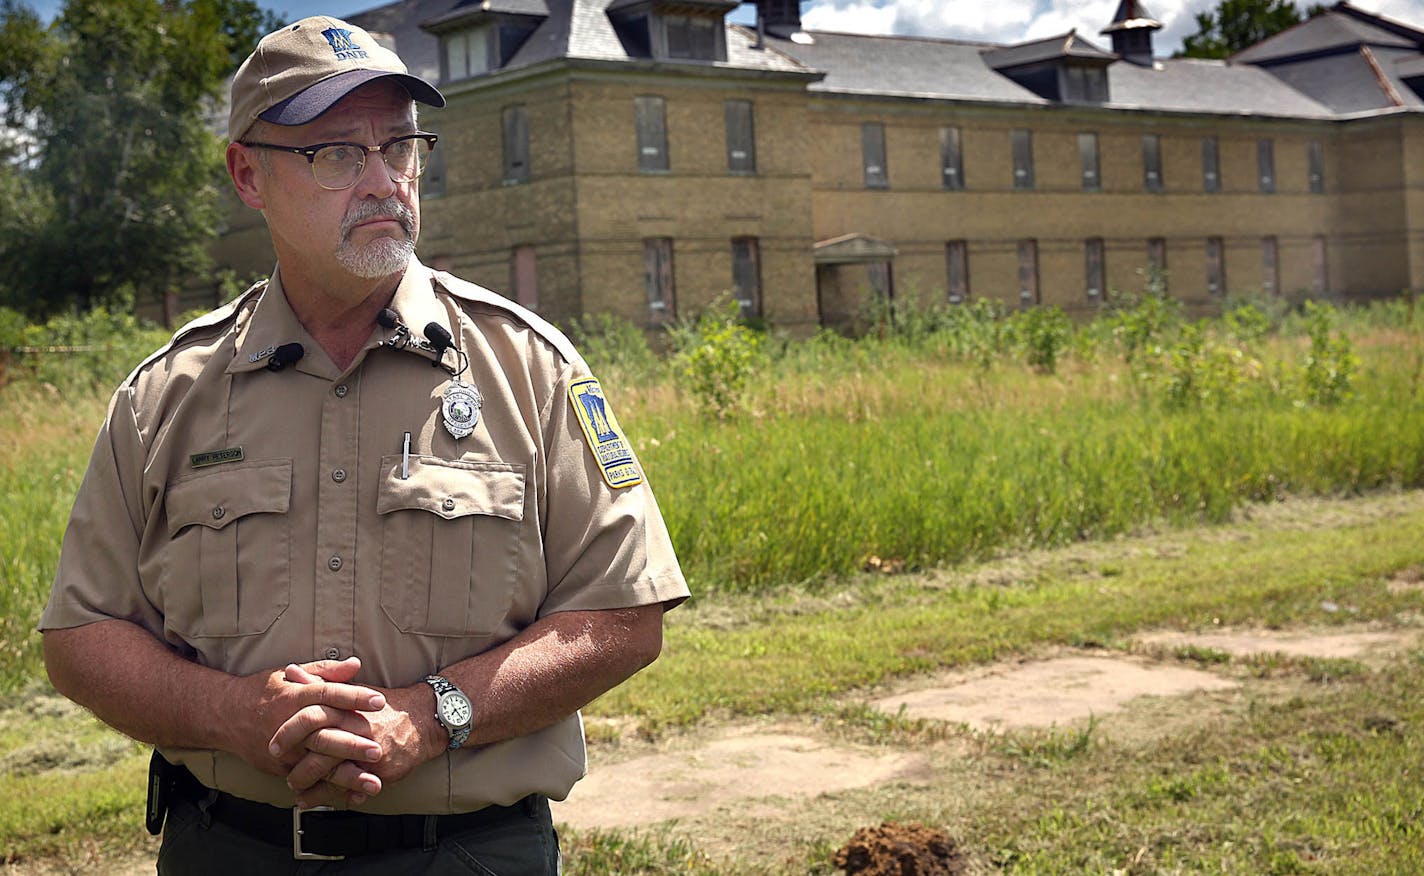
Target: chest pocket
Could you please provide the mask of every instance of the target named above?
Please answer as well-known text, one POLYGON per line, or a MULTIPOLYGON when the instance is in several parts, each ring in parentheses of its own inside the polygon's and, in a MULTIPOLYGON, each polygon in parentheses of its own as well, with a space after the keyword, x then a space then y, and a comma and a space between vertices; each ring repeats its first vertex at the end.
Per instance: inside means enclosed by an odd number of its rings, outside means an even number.
POLYGON ((410 458, 407 477, 401 478, 401 456, 383 456, 377 510, 383 521, 380 598, 383 610, 394 625, 403 632, 442 636, 488 636, 495 632, 509 611, 519 579, 518 569, 526 484, 525 467, 514 464, 410 458))
POLYGON ((163 555, 162 606, 168 625, 186 637, 246 636, 266 631, 287 608, 290 598, 290 534, 288 517, 292 478, 292 460, 272 460, 192 475, 168 486, 164 501, 170 541, 163 555))

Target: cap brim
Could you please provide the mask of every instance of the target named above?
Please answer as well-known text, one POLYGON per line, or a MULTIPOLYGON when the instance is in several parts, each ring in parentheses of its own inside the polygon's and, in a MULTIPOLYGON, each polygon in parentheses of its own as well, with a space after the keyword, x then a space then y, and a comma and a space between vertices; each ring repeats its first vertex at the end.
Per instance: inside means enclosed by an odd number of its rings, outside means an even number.
POLYGON ((418 77, 409 74, 376 70, 351 70, 322 80, 259 114, 259 118, 270 123, 287 126, 300 125, 313 121, 352 91, 372 81, 383 78, 391 78, 397 81, 415 101, 439 108, 446 105, 445 98, 436 88, 418 77))

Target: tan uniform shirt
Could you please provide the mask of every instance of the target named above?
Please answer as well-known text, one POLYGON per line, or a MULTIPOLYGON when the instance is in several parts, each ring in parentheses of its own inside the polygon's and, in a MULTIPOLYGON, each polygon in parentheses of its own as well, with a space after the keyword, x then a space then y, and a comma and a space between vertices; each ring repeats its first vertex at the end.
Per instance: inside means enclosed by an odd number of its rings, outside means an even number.
MULTIPOLYGON (((458 378, 483 396, 473 433, 457 440, 446 427, 441 407, 459 357, 452 349, 441 358, 416 344, 391 344, 399 331, 379 327, 349 368, 340 371, 298 323, 282 291, 280 276, 190 326, 135 371, 114 396, 73 510, 42 629, 68 628, 113 618, 131 620, 200 664, 240 676, 321 658, 361 657, 360 681, 397 688, 509 639, 541 617, 557 611, 613 609, 682 601, 688 594, 660 513, 636 462, 619 462, 622 438, 581 358, 556 329, 506 299, 412 261, 390 305, 417 339, 432 320, 450 331, 469 366, 458 378), (304 358, 278 372, 266 368, 273 348, 295 342, 306 348, 304 358)), ((376 812, 462 812, 539 793, 561 800, 586 769, 581 723, 575 715, 539 733, 431 760, 360 808, 376 812)), ((293 805, 286 784, 221 751, 164 751, 210 786, 275 805, 293 805)))

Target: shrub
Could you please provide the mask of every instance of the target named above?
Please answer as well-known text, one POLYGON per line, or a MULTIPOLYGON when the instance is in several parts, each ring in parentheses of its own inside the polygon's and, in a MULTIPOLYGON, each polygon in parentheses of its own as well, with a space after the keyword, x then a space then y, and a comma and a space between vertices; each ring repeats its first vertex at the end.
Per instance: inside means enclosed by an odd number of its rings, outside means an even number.
POLYGON ((1073 332, 1072 325, 1064 312, 1056 306, 1037 306, 1014 314, 1010 319, 1010 331, 1029 366, 1035 371, 1042 374, 1055 374, 1058 360, 1071 340, 1073 332))
POLYGON ((761 336, 741 323, 739 307, 735 301, 714 305, 694 320, 681 321, 669 330, 673 353, 672 366, 677 384, 692 395, 704 413, 724 418, 734 414, 741 406, 748 382, 757 366, 764 361, 761 336))
POLYGON ((627 320, 606 312, 595 314, 586 314, 563 328, 595 373, 605 374, 611 371, 619 371, 624 379, 646 380, 654 376, 661 368, 660 360, 650 347, 643 330, 627 320))
POLYGON ((1349 338, 1343 333, 1333 337, 1331 332, 1335 311, 1330 305, 1307 301, 1304 310, 1311 347, 1304 366, 1303 380, 1307 399, 1316 405, 1333 406, 1353 396, 1353 381, 1359 362, 1349 338))

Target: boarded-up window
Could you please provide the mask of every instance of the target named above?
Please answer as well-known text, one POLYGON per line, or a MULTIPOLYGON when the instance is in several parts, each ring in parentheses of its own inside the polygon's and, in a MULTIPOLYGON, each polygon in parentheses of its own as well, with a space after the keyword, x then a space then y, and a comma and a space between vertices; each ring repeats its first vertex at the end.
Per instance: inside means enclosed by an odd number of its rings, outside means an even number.
POLYGON ((861 128, 864 177, 864 185, 868 188, 889 188, 888 169, 886 165, 886 147, 884 126, 880 123, 864 123, 861 128))
POLYGON ((504 163, 504 183, 527 182, 530 178, 529 155, 529 138, 526 112, 524 105, 512 105, 504 108, 502 114, 503 151, 504 163))
POLYGON ((947 276, 948 299, 951 304, 960 304, 969 299, 969 270, 967 252, 967 242, 963 240, 957 240, 946 243, 947 276))
POLYGON ((1151 192, 1161 192, 1164 186, 1163 177, 1160 136, 1155 134, 1143 135, 1142 144, 1144 186, 1145 190, 1151 192))
POLYGON ((1036 240, 1020 240, 1017 247, 1018 255, 1018 275, 1020 302, 1023 306, 1030 306, 1039 303, 1039 287, 1037 245, 1036 240))
POLYGON ((946 190, 962 190, 965 186, 962 151, 961 130, 957 127, 942 127, 940 131, 940 144, 942 179, 942 187, 946 190))
POLYGON ((1105 266, 1104 241, 1100 238, 1091 238, 1085 241, 1085 290, 1088 300, 1092 302, 1102 301, 1105 291, 1105 266))
POLYGON ((1086 191, 1101 191, 1101 185, 1098 137, 1096 133, 1086 132, 1078 134, 1078 143, 1080 159, 1082 189, 1086 191))
POLYGON ((1274 167, 1274 158, 1273 141, 1269 138, 1262 138, 1257 140, 1257 151, 1259 186, 1259 190, 1264 193, 1273 193, 1276 189, 1274 167))
POLYGON ((1324 180, 1324 157, 1323 144, 1317 140, 1307 142, 1307 157, 1309 180, 1309 190, 1313 193, 1323 193, 1325 189, 1324 180))
POLYGON ((1328 294, 1329 290, 1327 255, 1327 239, 1323 236, 1315 236, 1312 241, 1313 290, 1317 296, 1323 296, 1328 294))
POLYGON ((669 324, 676 319, 673 261, 673 242, 671 238, 652 238, 644 240, 645 283, 649 310, 649 323, 654 326, 669 324))
POLYGON ((1150 289, 1165 294, 1167 290, 1167 247, 1165 238, 1149 238, 1147 245, 1148 267, 1147 281, 1150 289))
POLYGON ((1202 142, 1202 160, 1203 190, 1207 192, 1217 192, 1221 191, 1219 152, 1217 137, 1203 137, 1202 142))
POLYGON ((635 109, 639 170, 645 172, 669 171, 669 161, 664 97, 658 96, 637 96, 635 100, 635 109))
POLYGON ((760 268, 759 239, 752 237, 732 239, 733 271, 733 286, 741 317, 745 319, 762 316, 762 302, 760 268))
POLYGON ((1226 284, 1224 254, 1224 244, 1222 238, 1212 237, 1206 240, 1206 259, 1207 291, 1210 296, 1217 296, 1225 294, 1226 284))
POLYGON ((872 295, 879 300, 887 302, 893 302, 894 296, 893 275, 890 261, 874 261, 867 263, 867 279, 872 295))
POLYGON ((1014 188, 1021 189, 1032 189, 1034 185, 1034 173, 1032 136, 1031 132, 1025 129, 1014 129, 1011 133, 1011 143, 1013 166, 1014 188))
POLYGON ((746 100, 727 100, 724 105, 724 110, 729 173, 756 173, 756 157, 753 102, 746 100))
POLYGON ((1108 90, 1107 71, 1101 67, 1088 67, 1077 65, 1070 65, 1062 68, 1061 91, 1064 102, 1081 102, 1100 103, 1107 100, 1108 90))
POLYGON ((1264 295, 1271 296, 1280 294, 1279 283, 1278 244, 1277 238, 1272 236, 1262 238, 1262 264, 1263 268, 1262 291, 1264 295))
POLYGON ((427 160, 426 167, 419 180, 419 186, 421 197, 437 197, 445 195, 447 179, 445 154, 450 147, 442 140, 436 149, 431 152, 427 160))
POLYGON ((513 281, 516 301, 524 307, 537 312, 539 308, 539 294, 535 246, 523 245, 513 248, 513 281))

